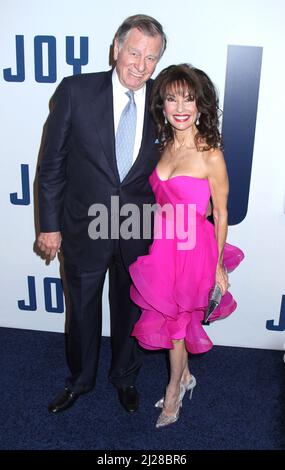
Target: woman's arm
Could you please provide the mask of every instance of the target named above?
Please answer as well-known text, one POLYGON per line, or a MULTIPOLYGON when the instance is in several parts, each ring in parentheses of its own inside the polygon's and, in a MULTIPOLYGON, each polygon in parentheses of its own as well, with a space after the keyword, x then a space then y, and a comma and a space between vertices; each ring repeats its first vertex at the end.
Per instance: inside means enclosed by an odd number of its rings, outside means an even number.
POLYGON ((216 281, 220 286, 224 295, 228 287, 228 277, 223 265, 223 251, 227 236, 228 224, 227 202, 229 189, 228 177, 223 154, 220 149, 216 149, 209 152, 207 164, 208 170, 208 176, 213 204, 213 215, 215 228, 215 232, 218 248, 218 260, 216 274, 216 281))

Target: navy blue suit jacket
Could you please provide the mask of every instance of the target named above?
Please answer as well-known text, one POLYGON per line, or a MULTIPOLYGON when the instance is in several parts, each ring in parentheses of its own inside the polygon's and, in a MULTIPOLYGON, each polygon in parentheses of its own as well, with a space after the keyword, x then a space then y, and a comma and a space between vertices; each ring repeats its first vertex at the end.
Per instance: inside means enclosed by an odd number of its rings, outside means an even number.
MULTIPOLYGON (((85 270, 94 270, 99 263, 105 263, 107 254, 112 250, 112 239, 90 239, 88 232, 88 226, 94 217, 88 215, 89 207, 95 203, 104 204, 108 210, 109 236, 111 220, 111 196, 119 196, 120 207, 127 203, 136 204, 141 210, 143 204, 154 204, 154 197, 148 179, 157 163, 159 156, 155 127, 148 109, 152 80, 146 83, 146 106, 141 147, 137 158, 124 180, 120 182, 116 163, 113 108, 112 71, 97 73, 85 74, 64 78, 58 87, 52 99, 50 114, 48 118, 39 173, 39 192, 40 226, 42 232, 61 231, 63 239, 62 243, 65 259, 85 270)), ((138 239, 120 240, 122 254, 127 266, 139 256, 145 254, 152 240, 138 239)), ((142 213, 141 215, 141 232, 142 236, 142 213)), ((121 217, 121 222, 127 217, 121 217)))

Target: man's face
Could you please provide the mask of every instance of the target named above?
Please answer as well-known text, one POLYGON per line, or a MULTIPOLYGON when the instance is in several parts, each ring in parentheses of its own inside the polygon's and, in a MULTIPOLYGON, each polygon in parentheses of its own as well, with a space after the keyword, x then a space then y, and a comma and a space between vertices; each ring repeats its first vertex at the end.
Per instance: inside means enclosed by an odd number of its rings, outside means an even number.
POLYGON ((131 90, 135 91, 141 88, 153 73, 160 57, 162 46, 162 40, 159 35, 152 37, 144 34, 135 27, 128 32, 122 45, 120 47, 117 38, 115 39, 114 48, 114 58, 116 61, 116 70, 120 81, 123 86, 131 90))

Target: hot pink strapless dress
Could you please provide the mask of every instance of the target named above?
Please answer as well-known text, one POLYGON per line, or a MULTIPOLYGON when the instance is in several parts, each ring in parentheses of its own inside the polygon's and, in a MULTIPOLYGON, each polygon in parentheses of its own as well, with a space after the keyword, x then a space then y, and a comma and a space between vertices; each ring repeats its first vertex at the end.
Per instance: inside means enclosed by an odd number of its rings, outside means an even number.
MULTIPOLYGON (((134 327, 132 334, 143 348, 152 350, 173 348, 172 339, 184 339, 188 351, 192 353, 202 353, 211 349, 213 345, 201 324, 205 310, 208 306, 209 292, 215 282, 215 274, 218 256, 217 244, 214 231, 214 227, 206 218, 206 212, 210 196, 210 190, 208 180, 187 176, 176 176, 164 181, 160 179, 155 168, 149 179, 158 204, 162 207, 167 204, 176 209, 178 205, 182 211, 157 211, 155 215, 154 241, 150 247, 148 255, 139 257, 130 267, 130 273, 133 282, 130 293, 132 299, 142 310, 141 317, 134 327), (186 249, 180 248, 187 245, 181 231, 174 230, 174 237, 169 230, 169 222, 175 222, 179 227, 178 219, 183 211, 184 217, 188 212, 188 204, 195 205, 194 217, 185 225, 187 218, 183 218, 183 229, 191 232, 195 228, 195 234, 192 233, 192 246, 186 249)), ((237 305, 231 294, 227 291, 211 317, 211 321, 225 318, 235 310, 237 305)), ((244 257, 243 252, 238 248, 226 243, 224 250, 223 262, 228 272, 236 268, 244 257)))

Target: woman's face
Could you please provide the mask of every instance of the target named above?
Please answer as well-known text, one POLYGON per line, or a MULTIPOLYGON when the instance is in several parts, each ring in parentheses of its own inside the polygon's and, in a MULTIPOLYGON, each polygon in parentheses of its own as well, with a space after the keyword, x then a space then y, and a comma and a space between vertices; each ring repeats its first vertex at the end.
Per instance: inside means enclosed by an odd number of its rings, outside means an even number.
POLYGON ((194 97, 188 89, 176 86, 167 87, 163 110, 166 117, 171 126, 176 129, 182 131, 194 126, 197 118, 198 111, 194 97))

